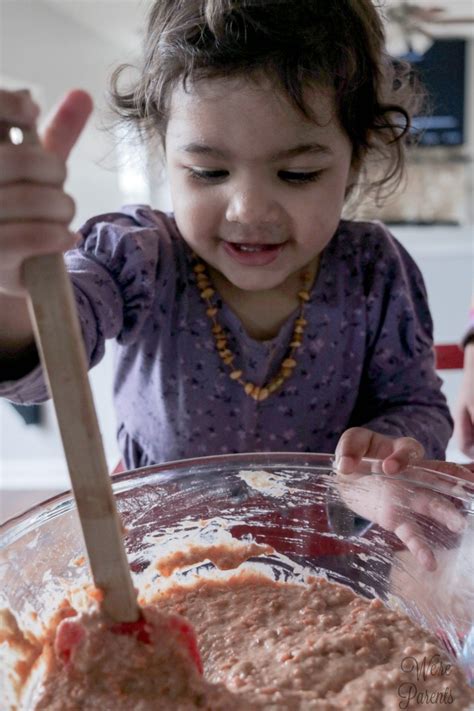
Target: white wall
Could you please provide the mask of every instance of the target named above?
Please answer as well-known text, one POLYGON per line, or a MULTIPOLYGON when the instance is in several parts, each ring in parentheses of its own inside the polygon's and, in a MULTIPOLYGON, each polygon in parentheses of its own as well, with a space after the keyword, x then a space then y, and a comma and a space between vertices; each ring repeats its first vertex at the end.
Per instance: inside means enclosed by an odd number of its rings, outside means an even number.
MULTIPOLYGON (((434 341, 441 344, 459 343, 467 327, 468 313, 474 286, 474 229, 471 224, 461 227, 406 227, 396 226, 391 229, 393 233, 410 253, 422 271, 428 293, 428 298, 434 322, 434 341)), ((461 385, 462 375, 460 371, 446 371, 439 372, 444 382, 443 390, 447 398, 450 409, 454 411, 461 385)), ((447 457, 453 461, 466 461, 453 438, 448 448, 447 457)))

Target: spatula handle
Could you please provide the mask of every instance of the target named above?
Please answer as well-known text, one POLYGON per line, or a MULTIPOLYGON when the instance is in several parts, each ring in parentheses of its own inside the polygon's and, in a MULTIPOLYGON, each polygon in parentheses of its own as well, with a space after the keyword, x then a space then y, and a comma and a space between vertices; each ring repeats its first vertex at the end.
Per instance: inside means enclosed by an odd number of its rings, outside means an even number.
POLYGON ((24 264, 23 274, 24 282, 29 294, 29 307, 35 331, 36 341, 53 400, 94 582, 104 593, 104 608, 115 620, 132 621, 138 617, 137 601, 122 539, 121 523, 117 512, 87 372, 87 361, 71 284, 61 253, 29 258, 24 264))

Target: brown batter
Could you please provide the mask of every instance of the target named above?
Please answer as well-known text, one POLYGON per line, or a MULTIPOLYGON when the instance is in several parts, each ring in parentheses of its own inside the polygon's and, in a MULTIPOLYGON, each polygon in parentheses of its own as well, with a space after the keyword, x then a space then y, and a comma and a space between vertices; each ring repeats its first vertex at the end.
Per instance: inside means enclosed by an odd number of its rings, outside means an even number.
POLYGON ((474 702, 474 690, 470 689, 461 670, 450 665, 446 655, 441 652, 436 639, 416 625, 407 617, 384 606, 379 600, 367 601, 342 586, 317 578, 308 586, 272 583, 260 576, 241 575, 229 582, 201 582, 191 590, 175 589, 158 598, 160 609, 175 611, 187 617, 195 628, 204 662, 205 675, 211 682, 221 682, 246 702, 246 709, 262 708, 276 710, 300 709, 372 711, 420 708, 445 709, 447 705, 460 711, 474 702))
POLYGON ((202 709, 296 711, 351 709, 355 711, 373 711, 421 708, 466 710, 474 700, 474 690, 470 689, 461 671, 450 665, 435 639, 404 616, 387 608, 379 601, 366 601, 344 587, 316 578, 306 585, 273 582, 260 574, 241 573, 226 581, 201 580, 191 587, 172 587, 156 597, 157 609, 148 605, 144 611, 154 630, 152 644, 110 632, 99 612, 79 616, 84 634, 68 660, 53 652, 51 641, 42 647, 48 663, 47 678, 43 692, 33 708, 63 711, 80 709, 108 711, 141 711, 202 709), (164 613, 177 613, 188 618, 195 628, 204 665, 204 678, 199 674, 179 640, 159 633, 164 613))

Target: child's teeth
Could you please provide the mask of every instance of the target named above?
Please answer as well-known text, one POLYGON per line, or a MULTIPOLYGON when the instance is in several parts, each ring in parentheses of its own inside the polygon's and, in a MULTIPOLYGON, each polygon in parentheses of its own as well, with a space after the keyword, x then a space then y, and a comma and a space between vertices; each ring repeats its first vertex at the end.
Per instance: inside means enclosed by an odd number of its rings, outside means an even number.
POLYGON ((240 245, 240 247, 241 251, 250 252, 256 252, 261 250, 261 248, 257 246, 250 246, 240 245))

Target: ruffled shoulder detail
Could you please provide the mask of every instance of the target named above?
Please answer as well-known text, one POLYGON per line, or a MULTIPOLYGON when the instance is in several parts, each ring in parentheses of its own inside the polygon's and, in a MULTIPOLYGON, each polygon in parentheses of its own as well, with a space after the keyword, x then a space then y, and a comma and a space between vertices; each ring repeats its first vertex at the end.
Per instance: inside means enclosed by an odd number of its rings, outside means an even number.
POLYGON ((184 247, 172 215, 153 210, 145 205, 130 205, 123 208, 120 212, 106 213, 89 219, 80 230, 82 238, 77 247, 66 255, 66 262, 78 295, 78 307, 83 302, 83 327, 91 319, 96 321, 99 337, 116 339, 123 344, 129 343, 135 339, 151 310, 158 294, 166 300, 166 292, 176 280, 176 270, 181 261, 184 247))

